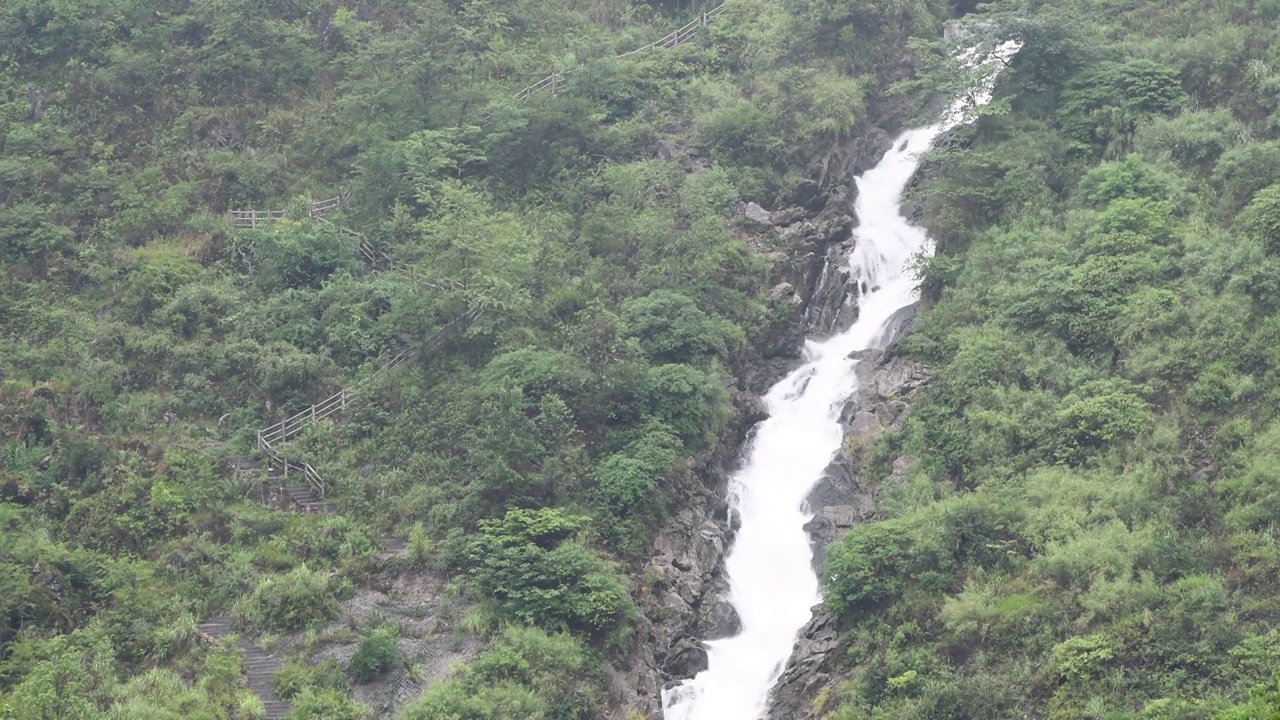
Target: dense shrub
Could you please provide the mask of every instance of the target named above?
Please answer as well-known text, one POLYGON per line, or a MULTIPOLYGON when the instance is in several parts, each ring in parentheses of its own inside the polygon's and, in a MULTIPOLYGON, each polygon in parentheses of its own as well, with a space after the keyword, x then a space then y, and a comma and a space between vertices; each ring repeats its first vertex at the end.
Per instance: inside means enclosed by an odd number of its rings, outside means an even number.
POLYGON ((1240 216, 1240 221, 1245 231, 1264 246, 1272 255, 1280 255, 1280 184, 1275 184, 1261 190, 1256 194, 1240 216))
POLYGON ((630 600, 611 565, 577 539, 590 519, 554 509, 531 510, 512 509, 502 519, 481 522, 479 535, 472 539, 461 562, 480 590, 493 599, 501 611, 527 624, 535 624, 552 631, 571 631, 590 636, 599 636, 614 631, 628 622, 633 611, 630 600))
POLYGON ((352 701, 339 691, 330 689, 322 690, 305 689, 294 698, 292 708, 286 716, 286 720, 364 720, 368 715, 368 709, 352 701))
POLYGON ((373 630, 362 637, 356 652, 351 659, 349 666, 350 672, 357 682, 368 682, 393 667, 399 659, 399 637, 394 627, 381 627, 373 630))
POLYGON ((246 626, 259 630, 295 630, 333 618, 337 612, 336 588, 324 571, 311 571, 304 564, 283 575, 263 578, 238 608, 238 616, 246 626))
POLYGON ((640 400, 645 412, 671 428, 686 445, 693 448, 704 447, 713 442, 730 417, 731 409, 728 393, 715 375, 683 364, 667 364, 650 369, 640 390, 640 400))
POLYGON ((495 639, 493 645, 469 667, 449 679, 428 689, 419 701, 406 711, 405 720, 424 720, 449 717, 484 718, 519 717, 541 720, 585 720, 593 715, 600 699, 599 690, 593 687, 591 658, 577 641, 566 635, 547 634, 537 628, 508 628, 495 639))
POLYGON ((346 680, 341 669, 335 661, 327 660, 319 663, 302 665, 292 662, 287 663, 271 676, 271 686, 276 695, 282 699, 288 700, 298 696, 305 690, 309 689, 319 691, 327 689, 345 692, 347 688, 346 680))
POLYGON ((1216 185, 1222 189, 1235 210, 1246 206, 1257 192, 1269 186, 1280 182, 1280 140, 1246 144, 1223 153, 1216 166, 1213 176, 1216 185))
POLYGON ((728 354, 742 346, 742 331, 725 320, 710 316, 697 307, 696 303, 686 295, 660 289, 641 298, 630 300, 623 304, 621 318, 628 333, 637 338, 652 363, 695 363, 728 354))
POLYGON ((1105 61, 1084 69, 1065 83, 1058 111, 1059 122, 1072 138, 1086 146, 1118 157, 1129 149, 1139 121, 1153 115, 1167 115, 1177 109, 1185 97, 1174 69, 1146 59, 1134 59, 1121 63, 1105 61))

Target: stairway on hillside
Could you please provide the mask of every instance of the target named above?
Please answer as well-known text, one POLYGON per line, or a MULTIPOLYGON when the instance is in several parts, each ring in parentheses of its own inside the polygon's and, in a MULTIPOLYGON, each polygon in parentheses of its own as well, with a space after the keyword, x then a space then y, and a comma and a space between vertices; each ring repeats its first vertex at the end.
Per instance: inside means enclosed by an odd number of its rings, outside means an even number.
MULTIPOLYGON (((336 514, 341 510, 338 505, 321 497, 311 484, 285 484, 290 480, 300 480, 304 477, 296 474, 291 479, 273 468, 263 468, 258 460, 248 456, 226 457, 227 466, 234 478, 250 485, 250 495, 256 495, 265 503, 307 513, 336 514)), ((249 687, 262 702, 266 711, 265 720, 281 720, 289 711, 291 704, 276 697, 271 687, 271 678, 284 664, 279 658, 265 653, 256 645, 241 637, 236 642, 244 652, 245 671, 249 682, 249 687)), ((230 620, 227 616, 217 616, 200 625, 201 631, 212 638, 217 639, 233 633, 230 620)), ((408 554, 407 542, 399 538, 380 537, 384 550, 377 555, 379 560, 385 561, 408 554)), ((397 681, 397 690, 406 682, 402 678, 397 681)), ((394 692, 388 702, 394 702, 394 692)))
MULTIPOLYGON (((283 662, 277 657, 267 654, 256 645, 241 637, 237 637, 237 645, 243 652, 245 671, 248 681, 249 688, 261 701, 265 710, 264 720, 280 720, 287 715, 291 707, 290 703, 277 697, 271 686, 271 678, 283 666, 283 662)), ((217 616, 199 626, 201 632, 215 639, 234 634, 230 619, 226 616, 217 616)))
POLYGON ((339 512, 339 507, 335 504, 320 498, 311 485, 284 485, 286 478, 273 473, 268 478, 269 483, 276 484, 282 489, 285 499, 299 511, 307 513, 317 513, 330 514, 339 512))
POLYGON ((233 456, 226 459, 227 465, 237 479, 241 480, 251 487, 250 493, 265 503, 281 505, 288 509, 308 513, 337 514, 340 510, 339 506, 322 498, 313 486, 307 484, 301 475, 285 476, 275 469, 262 468, 261 461, 248 456, 233 456), (303 484, 291 484, 291 481, 303 481, 303 484))

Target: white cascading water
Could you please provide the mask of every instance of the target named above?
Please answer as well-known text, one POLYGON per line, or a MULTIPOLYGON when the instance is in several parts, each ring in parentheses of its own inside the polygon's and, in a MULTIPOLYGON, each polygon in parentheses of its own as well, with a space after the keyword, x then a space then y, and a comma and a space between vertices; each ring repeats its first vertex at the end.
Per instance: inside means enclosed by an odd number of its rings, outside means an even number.
MULTIPOLYGON (((876 166, 858 178, 856 246, 847 260, 854 275, 865 282, 866 291, 858 295, 859 310, 856 322, 846 331, 827 340, 807 343, 808 362, 775 385, 763 398, 771 415, 756 428, 745 464, 732 480, 730 490, 741 524, 726 561, 730 601, 740 617, 742 628, 737 636, 708 642, 709 669, 663 693, 665 720, 757 720, 766 710, 769 690, 783 670, 801 628, 811 619, 811 608, 820 601, 820 583, 812 569, 812 551, 804 526, 812 516, 804 512, 805 499, 839 450, 844 432, 838 420, 843 406, 857 388, 852 352, 875 347, 884 324, 895 312, 917 300, 917 286, 907 267, 913 256, 932 252, 924 231, 909 224, 900 211, 902 195, 923 154, 939 134, 964 120, 966 108, 988 103, 995 77, 992 71, 971 96, 955 103, 941 123, 905 132, 876 166)), ((1021 45, 1010 40, 986 57, 1008 60, 1021 45)))

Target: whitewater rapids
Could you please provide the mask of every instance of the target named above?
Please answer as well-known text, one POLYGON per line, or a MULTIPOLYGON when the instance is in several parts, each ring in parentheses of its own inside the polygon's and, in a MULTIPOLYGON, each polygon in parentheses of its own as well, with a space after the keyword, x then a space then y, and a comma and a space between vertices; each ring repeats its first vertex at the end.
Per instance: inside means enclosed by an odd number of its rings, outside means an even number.
MULTIPOLYGON (((820 583, 813 570, 810 541, 803 527, 812 516, 804 511, 805 500, 839 450, 844 434, 838 419, 844 404, 857 388, 852 352, 876 347, 884 324, 895 312, 917 300, 917 283, 909 269, 912 258, 931 253, 929 238, 900 214, 902 196, 924 153, 939 134, 963 121, 967 108, 989 102, 995 74, 990 72, 973 94, 953 105, 941 123, 905 132, 876 166, 857 178, 855 248, 845 260, 862 292, 857 292, 858 316, 849 329, 824 341, 806 343, 806 363, 775 385, 763 398, 771 415, 756 428, 743 467, 730 481, 730 500, 742 523, 726 560, 730 601, 741 619, 741 633, 730 638, 708 642, 709 669, 663 693, 665 720, 757 720, 765 712, 769 691, 783 670, 801 628, 811 619, 811 608, 820 601, 820 583)), ((1020 46, 1009 41, 987 57, 1008 60, 1020 46)))

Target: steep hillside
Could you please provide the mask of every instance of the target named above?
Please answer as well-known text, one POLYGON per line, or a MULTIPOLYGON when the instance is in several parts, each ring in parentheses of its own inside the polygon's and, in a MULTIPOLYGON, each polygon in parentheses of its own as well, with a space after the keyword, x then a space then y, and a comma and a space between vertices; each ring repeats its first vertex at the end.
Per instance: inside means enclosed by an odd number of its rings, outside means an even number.
POLYGON ((750 367, 797 326, 791 301, 770 295, 780 259, 736 229, 742 201, 810 203, 843 180, 846 141, 872 117, 901 119, 916 106, 886 89, 911 73, 906 38, 939 36, 946 4, 735 0, 704 24, 705 7, 614 0, 508 1, 11 0, 0 5, 0 685, 2 718, 345 718, 362 716, 360 684, 396 678, 393 688, 431 686, 406 718, 592 718, 619 711, 604 676, 647 639, 635 632, 647 581, 637 569, 736 417, 750 367), (436 646, 394 619, 414 607, 367 611, 370 597, 407 598, 391 577, 417 574, 448 585, 421 606, 471 609, 424 632, 484 638, 487 648, 471 666, 436 684, 419 648, 436 646), (258 432, 366 379, 358 391, 301 416, 261 444, 258 432), (697 35, 618 59, 691 21, 697 35), (281 211, 245 229, 227 210, 281 211), (512 95, 553 72, 564 74, 526 99, 512 95))
POLYGON ((915 196, 940 250, 923 273, 930 304, 898 354, 927 364, 931 379, 901 430, 884 433, 851 470, 876 494, 880 520, 855 527, 828 552, 826 599, 839 630, 838 649, 827 648, 833 681, 809 698, 804 715, 834 718, 1266 718, 1280 713, 1274 676, 1280 654, 1280 566, 1275 534, 1276 465, 1280 242, 1280 6, 1273 2, 1063 2, 1002 4, 989 14, 997 27, 1026 42, 1003 76, 995 109, 932 156, 915 196))

